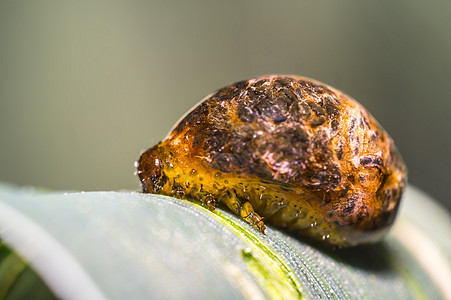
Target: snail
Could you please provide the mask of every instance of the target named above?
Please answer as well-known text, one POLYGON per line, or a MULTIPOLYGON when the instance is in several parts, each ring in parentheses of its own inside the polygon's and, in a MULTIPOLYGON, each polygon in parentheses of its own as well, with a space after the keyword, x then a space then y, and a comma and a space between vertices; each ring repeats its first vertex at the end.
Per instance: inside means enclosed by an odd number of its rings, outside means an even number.
POLYGON ((323 83, 299 76, 269 75, 238 82, 227 86, 208 96, 183 117, 163 141, 143 152, 136 164, 143 192, 163 194, 183 198, 200 200, 206 207, 213 211, 218 204, 223 204, 259 231, 266 234, 266 222, 300 237, 305 237, 335 248, 349 247, 378 241, 393 224, 406 183, 406 167, 390 136, 362 106, 349 96, 323 83))

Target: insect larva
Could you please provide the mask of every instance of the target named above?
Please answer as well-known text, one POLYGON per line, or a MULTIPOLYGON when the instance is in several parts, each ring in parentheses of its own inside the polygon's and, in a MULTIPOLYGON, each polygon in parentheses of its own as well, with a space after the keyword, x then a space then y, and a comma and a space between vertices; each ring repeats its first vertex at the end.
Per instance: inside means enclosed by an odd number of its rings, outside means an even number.
POLYGON ((210 95, 183 117, 165 139, 142 154, 137 165, 143 191, 201 200, 212 211, 221 202, 263 234, 267 230, 264 221, 299 235, 309 237, 327 244, 340 247, 352 246, 377 240, 390 228, 396 215, 402 193, 406 184, 406 168, 391 138, 367 111, 353 99, 328 85, 298 76, 273 75, 259 77, 227 86, 210 95))

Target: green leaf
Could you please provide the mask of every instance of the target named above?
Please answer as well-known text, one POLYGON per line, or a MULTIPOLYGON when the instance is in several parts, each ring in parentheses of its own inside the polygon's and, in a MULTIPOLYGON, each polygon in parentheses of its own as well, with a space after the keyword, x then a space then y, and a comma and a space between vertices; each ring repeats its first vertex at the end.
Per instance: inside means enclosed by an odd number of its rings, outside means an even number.
POLYGON ((17 254, 13 252, 2 243, 0 241, 0 299, 49 299, 56 299, 55 297, 48 287, 30 266, 26 264, 24 260, 20 258, 17 254))
MULTIPOLYGON (((451 268, 451 220, 445 211, 416 189, 409 187, 404 198, 401 213, 393 229, 383 242, 371 246, 341 251, 325 251, 288 235, 277 229, 269 227, 267 236, 263 235, 226 210, 218 209, 213 213, 196 203, 163 196, 128 192, 44 193, 36 193, 0 185, 0 239, 27 261, 58 297, 76 299, 126 299, 173 298, 196 299, 301 299, 439 299, 450 296, 451 268)), ((0 273, 5 272, 2 266, 7 260, 1 250, 0 273)))

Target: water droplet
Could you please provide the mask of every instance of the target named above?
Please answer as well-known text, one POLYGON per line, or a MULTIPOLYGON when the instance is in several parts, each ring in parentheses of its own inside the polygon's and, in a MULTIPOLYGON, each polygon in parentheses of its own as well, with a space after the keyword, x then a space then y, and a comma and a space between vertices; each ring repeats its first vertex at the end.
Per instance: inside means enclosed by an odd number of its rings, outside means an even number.
POLYGON ((248 248, 243 249, 243 253, 247 254, 251 254, 252 250, 252 249, 248 247, 248 248))

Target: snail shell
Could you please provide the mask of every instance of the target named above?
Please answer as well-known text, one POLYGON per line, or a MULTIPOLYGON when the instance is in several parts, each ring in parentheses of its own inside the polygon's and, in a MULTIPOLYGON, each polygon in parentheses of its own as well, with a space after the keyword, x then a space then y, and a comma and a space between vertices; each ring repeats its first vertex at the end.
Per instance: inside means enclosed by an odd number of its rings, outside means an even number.
POLYGON ((208 96, 180 120, 166 139, 142 153, 137 164, 138 172, 143 192, 156 193, 201 200, 212 211, 219 203, 223 203, 258 230, 266 234, 266 227, 262 219, 278 227, 299 235, 310 238, 335 247, 346 247, 376 241, 389 229, 395 218, 406 182, 406 168, 392 140, 386 132, 364 108, 349 96, 323 83, 297 76, 274 75, 259 77, 227 86, 208 96))

